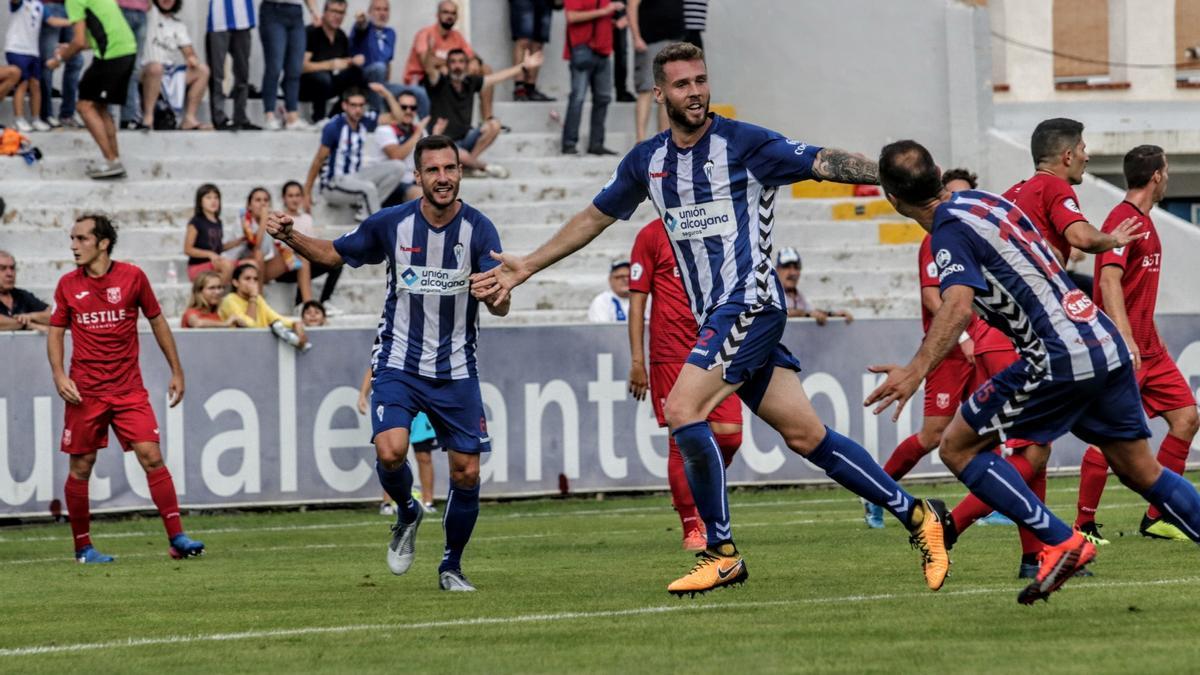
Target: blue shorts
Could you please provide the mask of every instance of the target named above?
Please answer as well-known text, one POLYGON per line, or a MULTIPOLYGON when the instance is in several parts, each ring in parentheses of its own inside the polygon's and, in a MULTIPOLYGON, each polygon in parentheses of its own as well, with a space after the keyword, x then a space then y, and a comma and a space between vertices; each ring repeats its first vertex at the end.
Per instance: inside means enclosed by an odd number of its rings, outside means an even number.
POLYGON ((414 375, 397 369, 388 368, 377 371, 373 384, 371 416, 372 420, 373 436, 390 429, 399 428, 409 429, 418 412, 425 412, 442 447, 450 450, 467 453, 490 452, 490 444, 478 378, 443 380, 414 375))
MULTIPOLYGON (((20 81, 26 81, 32 79, 41 79, 42 71, 42 62, 39 56, 32 56, 10 52, 6 52, 5 56, 8 64, 17 67, 20 71, 20 81)), ((34 111, 36 116, 38 111, 34 111)))
POLYGON ((474 127, 469 130, 464 137, 456 142, 458 147, 468 152, 472 152, 481 136, 482 132, 480 127, 474 127))
POLYGON ((1129 366, 1079 382, 1059 382, 1031 377, 1027 362, 1019 360, 983 384, 961 407, 964 420, 982 436, 999 431, 1006 438, 1018 438, 1041 444, 1049 443, 1069 432, 1087 443, 1098 445, 1111 440, 1137 440, 1151 436, 1143 409, 1134 370, 1129 366))
POLYGON ((513 40, 528 39, 534 42, 545 44, 550 42, 553 6, 550 0, 510 0, 510 27, 513 40))
POLYGON ((781 342, 787 318, 786 311, 773 307, 760 308, 753 312, 745 304, 726 304, 715 309, 700 329, 697 343, 686 362, 708 370, 718 366, 723 367, 723 379, 730 384, 742 384, 737 393, 752 411, 756 412, 776 367, 786 368, 797 372, 801 370, 800 363, 781 342))

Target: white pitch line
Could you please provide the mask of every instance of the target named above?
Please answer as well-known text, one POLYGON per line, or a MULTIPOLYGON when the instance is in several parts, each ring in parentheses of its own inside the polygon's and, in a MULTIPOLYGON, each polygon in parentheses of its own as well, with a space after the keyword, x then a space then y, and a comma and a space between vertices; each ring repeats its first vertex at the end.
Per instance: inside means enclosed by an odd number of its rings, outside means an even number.
MULTIPOLYGON (((249 640, 309 635, 416 630, 436 628, 553 622, 573 620, 601 619, 681 612, 695 612, 728 609, 757 609, 774 606, 819 604, 861 603, 930 597, 930 592, 865 595, 857 595, 770 601, 731 602, 727 603, 660 605, 619 610, 520 615, 505 617, 483 617, 404 624, 387 623, 334 626, 318 626, 238 632, 170 636, 60 645, 39 645, 0 649, 0 658, 7 658, 135 647, 249 640)), ((1200 582, 1200 577, 1139 581, 1090 583, 1069 587, 1072 592, 1111 588, 1171 585, 1200 582)), ((1011 587, 994 587, 939 592, 938 596, 969 596, 1013 592, 1011 587)))

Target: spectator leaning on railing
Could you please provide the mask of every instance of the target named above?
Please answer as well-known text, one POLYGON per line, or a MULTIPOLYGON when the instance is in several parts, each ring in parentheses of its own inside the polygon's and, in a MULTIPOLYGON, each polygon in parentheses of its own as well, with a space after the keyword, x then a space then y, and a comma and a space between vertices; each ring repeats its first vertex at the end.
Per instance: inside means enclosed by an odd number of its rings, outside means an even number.
POLYGON ((263 0, 260 6, 259 31, 264 57, 262 95, 265 122, 264 127, 269 130, 279 130, 285 127, 290 130, 304 130, 310 128, 309 124, 298 117, 300 80, 306 48, 306 33, 302 7, 308 6, 314 26, 320 26, 321 18, 314 0, 263 0), (284 106, 285 118, 282 122, 276 115, 281 71, 283 75, 284 106))
POLYGON ((16 278, 17 266, 15 258, 6 251, 0 249, 0 331, 33 330, 44 333, 48 330, 52 309, 44 302, 29 292, 16 287, 16 278))
POLYGON ((259 272, 252 263, 243 263, 236 268, 233 275, 233 292, 225 296, 219 307, 219 317, 223 320, 236 319, 239 326, 253 328, 271 328, 277 336, 290 342, 288 330, 298 339, 294 345, 303 350, 308 343, 302 324, 294 319, 282 316, 269 306, 260 293, 259 272))
POLYGON ((150 129, 154 128, 154 109, 161 92, 172 108, 185 110, 180 128, 184 130, 211 129, 212 125, 201 123, 197 117, 197 111, 207 89, 210 73, 207 65, 200 62, 185 24, 177 17, 182 5, 182 0, 155 0, 148 15, 147 39, 143 49, 142 82, 143 124, 150 129))
POLYGON ((237 327, 244 324, 245 320, 238 316, 231 316, 223 320, 218 313, 222 299, 226 294, 226 285, 217 273, 212 271, 205 271, 198 274, 193 282, 189 303, 181 318, 181 328, 212 328, 237 327))
POLYGON ((309 300, 304 302, 301 308, 301 323, 306 327, 320 327, 327 325, 327 316, 325 308, 320 302, 313 300, 309 300))
POLYGON ((843 317, 847 323, 853 322, 853 315, 847 310, 824 310, 813 307, 798 288, 798 284, 801 274, 801 258, 797 250, 788 246, 780 250, 777 259, 777 269, 784 291, 788 317, 813 317, 818 325, 825 325, 829 317, 843 317))

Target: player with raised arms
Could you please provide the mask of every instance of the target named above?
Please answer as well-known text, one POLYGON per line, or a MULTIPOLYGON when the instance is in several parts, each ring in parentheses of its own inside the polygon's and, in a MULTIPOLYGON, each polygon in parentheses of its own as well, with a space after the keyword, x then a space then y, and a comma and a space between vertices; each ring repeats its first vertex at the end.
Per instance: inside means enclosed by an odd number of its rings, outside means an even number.
POLYGON ((796 374, 801 365, 781 343, 786 321, 782 286, 772 262, 773 209, 777 188, 800 180, 816 179, 850 183, 877 183, 877 165, 871 160, 836 149, 815 147, 766 129, 709 113, 709 82, 702 51, 690 43, 669 44, 654 60, 655 97, 667 110, 671 128, 634 147, 595 199, 540 248, 525 256, 495 254, 501 266, 473 278, 473 291, 503 302, 511 290, 542 269, 580 249, 618 219, 628 219, 648 196, 663 219, 700 333, 664 405, 665 419, 683 456, 688 483, 706 529, 707 546, 690 572, 667 586, 676 595, 701 593, 747 579, 746 565, 733 540, 721 452, 706 417, 734 391, 750 409, 780 433, 788 447, 825 471, 828 476, 870 502, 881 504, 912 532, 912 542, 920 549, 927 585, 936 590, 942 586, 950 564, 942 541, 945 506, 935 500, 916 500, 886 475, 863 447, 821 424, 796 374))
POLYGON ((1013 436, 1043 445, 1068 432, 1100 447, 1120 479, 1200 542, 1200 495, 1188 481, 1157 463, 1146 440, 1151 435, 1141 408, 1131 355, 1115 324, 1075 287, 1035 225, 1013 204, 997 194, 974 190, 951 193, 941 183, 941 172, 926 149, 915 141, 900 141, 884 147, 878 163, 882 187, 895 208, 931 233, 943 301, 917 354, 908 365, 872 366, 872 372, 887 372, 887 379, 864 401, 878 414, 896 402, 895 419, 927 373, 946 356, 978 310, 987 322, 1010 337, 1022 358, 978 389, 960 408, 944 433, 940 447, 942 461, 977 497, 1015 522, 1026 525, 1044 544, 1037 576, 1017 597, 1027 605, 1049 596, 1095 556, 1096 546, 1053 514, 1022 479, 1016 468, 991 451, 1002 437, 1013 436))
MULTIPOLYGON (((497 264, 488 253, 501 250, 497 230, 489 218, 457 198, 463 168, 454 142, 443 135, 433 135, 419 141, 414 150, 415 171, 424 195, 419 199, 378 211, 350 232, 333 241, 311 238, 294 230, 291 217, 277 211, 268 218, 267 231, 312 262, 329 267, 387 263, 387 293, 372 359, 374 373, 371 412, 379 482, 397 505, 397 519, 388 548, 387 563, 393 574, 402 575, 412 566, 417 531, 424 512, 412 497, 413 474, 406 461, 412 418, 424 410, 449 457, 450 488, 443 518, 445 549, 438 571, 442 591, 476 591, 461 570, 461 559, 479 514, 479 454, 490 450, 475 355, 479 300, 470 293, 469 275, 491 269, 497 264)), ((489 312, 499 317, 507 314, 510 305, 507 299, 483 301, 489 312)))

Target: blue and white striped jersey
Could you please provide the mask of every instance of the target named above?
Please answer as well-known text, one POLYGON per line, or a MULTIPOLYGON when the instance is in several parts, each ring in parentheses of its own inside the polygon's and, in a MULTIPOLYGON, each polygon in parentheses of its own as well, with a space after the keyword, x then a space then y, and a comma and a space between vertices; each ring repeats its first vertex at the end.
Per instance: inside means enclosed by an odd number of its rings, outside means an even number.
POLYGON ((623 220, 629 219, 639 204, 649 195, 664 222, 693 312, 700 326, 716 307, 729 303, 784 308, 784 295, 772 260, 774 205, 777 187, 813 177, 812 166, 819 147, 786 138, 777 132, 710 114, 713 123, 697 144, 687 150, 676 147, 668 130, 638 145, 625 156, 610 181, 592 202, 604 214, 623 220))
POLYGON ((329 158, 321 168, 320 177, 320 187, 325 190, 335 177, 354 174, 364 168, 364 150, 368 138, 375 130, 378 124, 378 114, 374 111, 367 111, 360 120, 356 130, 351 127, 344 113, 340 113, 331 118, 321 130, 321 144, 330 149, 329 158))
POLYGON ((251 0, 209 0, 209 9, 206 26, 207 32, 222 32, 245 29, 251 29, 256 27, 255 3, 251 0))
POLYGON ((351 267, 387 261, 387 295, 378 328, 372 363, 376 373, 389 368, 424 377, 451 380, 478 377, 475 354, 478 328, 478 302, 470 293, 469 275, 489 270, 498 264, 488 253, 502 251, 496 228, 486 216, 463 202, 456 218, 444 227, 432 228, 420 212, 421 198, 398 206, 382 209, 333 242, 335 250, 351 267))
POLYGON ((1033 223, 1013 204, 998 195, 982 191, 962 191, 936 209, 931 242, 942 291, 954 285, 966 285, 976 290, 974 302, 986 321, 1009 336, 1023 358, 1042 380, 1081 381, 1115 370, 1131 362, 1129 352, 1114 323, 1072 282, 1033 223))

